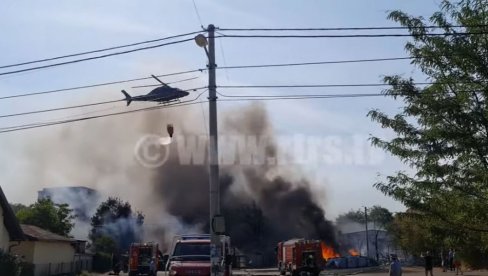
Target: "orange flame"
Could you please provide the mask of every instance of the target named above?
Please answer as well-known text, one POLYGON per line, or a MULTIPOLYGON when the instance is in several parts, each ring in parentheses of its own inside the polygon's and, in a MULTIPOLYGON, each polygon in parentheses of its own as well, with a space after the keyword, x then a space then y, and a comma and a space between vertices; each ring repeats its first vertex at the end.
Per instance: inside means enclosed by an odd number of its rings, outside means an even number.
POLYGON ((335 251, 333 247, 328 246, 323 242, 321 242, 321 247, 322 255, 323 259, 327 260, 333 258, 337 258, 341 256, 337 253, 335 251))
POLYGON ((355 249, 349 249, 348 251, 349 255, 354 256, 358 256, 360 255, 358 251, 355 249))

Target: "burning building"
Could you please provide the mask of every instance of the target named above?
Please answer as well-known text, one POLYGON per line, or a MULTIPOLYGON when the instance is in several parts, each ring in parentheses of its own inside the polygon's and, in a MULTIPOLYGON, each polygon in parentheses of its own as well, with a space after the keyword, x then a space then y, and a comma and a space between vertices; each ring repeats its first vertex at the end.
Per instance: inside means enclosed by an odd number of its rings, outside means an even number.
POLYGON ((373 223, 368 224, 368 232, 365 231, 365 225, 353 222, 350 223, 337 225, 339 233, 337 238, 342 247, 347 248, 354 248, 355 253, 362 256, 368 256, 373 259, 380 260, 388 259, 391 254, 396 254, 400 257, 401 253, 397 248, 391 236, 388 232, 383 229, 379 228, 373 223))

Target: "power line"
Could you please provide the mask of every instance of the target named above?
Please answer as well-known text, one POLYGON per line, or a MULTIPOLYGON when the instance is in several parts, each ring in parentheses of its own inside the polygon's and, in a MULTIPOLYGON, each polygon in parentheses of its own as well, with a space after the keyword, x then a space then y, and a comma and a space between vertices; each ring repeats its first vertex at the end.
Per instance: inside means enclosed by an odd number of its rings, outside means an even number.
POLYGON ((185 39, 166 43, 155 45, 138 48, 124 51, 107 54, 91 57, 80 59, 63 62, 34 67, 23 69, 5 72, 0 73, 0 76, 13 74, 41 69, 54 67, 71 64, 87 61, 99 59, 114 56, 126 54, 144 50, 152 49, 170 45, 182 43, 194 40, 190 37, 189 39, 185 39))
POLYGON ((325 61, 308 62, 292 63, 269 64, 253 65, 228 66, 221 67, 217 67, 217 69, 237 69, 256 68, 279 67, 299 66, 318 65, 333 64, 354 63, 377 62, 387 61, 406 60, 410 60, 416 57, 394 57, 392 58, 387 58, 365 59, 347 60, 325 61))
MULTIPOLYGON (((63 107, 46 109, 45 109, 26 112, 1 115, 0 114, 0 118, 4 118, 20 116, 35 114, 42 113, 57 111, 64 110, 80 108, 107 104, 125 101, 125 99, 121 99, 119 100, 115 100, 98 102, 86 104, 63 107)), ((205 87, 198 87, 200 88, 195 88, 186 90, 182 90, 188 92, 195 91, 207 88, 205 87)))
POLYGON ((201 33, 201 31, 192 32, 178 35, 177 35, 151 40, 147 40, 145 41, 128 44, 100 49, 71 54, 60 56, 53 57, 24 62, 13 64, 0 66, 0 69, 2 69, 20 66, 38 63, 57 60, 67 58, 80 56, 90 54, 98 53, 113 50, 130 47, 146 44, 167 40, 196 34, 201 33))
MULTIPOLYGON (((151 77, 140 77, 142 78, 137 78, 117 81, 101 83, 74 87, 66 88, 37 92, 6 96, 0 97, 0 100, 14 98, 31 96, 38 95, 57 93, 77 90, 89 88, 93 88, 124 83, 139 81, 143 80, 154 79, 151 77)), ((173 73, 166 74, 156 75, 156 77, 163 77, 179 75, 200 72, 204 69, 198 69, 196 70, 192 70, 184 71, 173 73)))
POLYGON ((369 38, 392 37, 409 37, 432 36, 451 36, 474 35, 484 35, 488 34, 488 32, 462 32, 458 33, 437 33, 415 34, 361 34, 339 35, 274 35, 247 35, 227 34, 220 33, 219 39, 220 37, 227 38, 369 38))
POLYGON ((0 133, 13 132, 17 131, 30 129, 43 127, 70 123, 106 117, 115 116, 143 111, 147 111, 165 108, 169 108, 179 106, 184 106, 196 104, 200 103, 200 101, 196 102, 196 100, 206 91, 203 91, 195 98, 191 100, 178 103, 152 107, 143 108, 132 110, 119 112, 111 113, 100 115, 91 116, 68 120, 64 120, 45 123, 40 123, 36 125, 30 124, 6 127, 1 130, 0 129, 0 133))
MULTIPOLYGON (((241 65, 218 67, 215 69, 242 69, 261 68, 282 67, 305 66, 316 65, 339 64, 356 63, 379 62, 403 60, 409 60, 419 57, 393 57, 389 58, 360 59, 345 60, 325 61, 308 62, 288 63, 267 64, 247 65, 241 65)), ((6 96, 0 97, 0 100, 14 98, 47 94, 65 92, 89 88, 93 88, 118 84, 133 82, 152 79, 152 77, 143 77, 139 78, 129 79, 102 83, 80 86, 37 92, 6 96)), ((203 68, 199 69, 196 69, 165 74, 155 75, 158 77, 164 77, 180 75, 193 73, 206 71, 208 68, 203 68)), ((151 87, 151 85, 147 85, 143 87, 151 87)), ((159 85, 152 85, 154 86, 160 86, 159 85)))
MULTIPOLYGON (((343 94, 319 95, 297 96, 299 95, 289 96, 279 96, 271 98, 263 98, 259 97, 253 98, 247 98, 225 99, 220 99, 219 102, 224 102, 229 101, 227 102, 238 101, 260 101, 283 100, 294 100, 317 99, 323 99, 346 98, 359 98, 368 97, 389 96, 384 94, 378 93, 373 93, 369 94, 343 94)), ((223 94, 218 94, 221 95, 223 94)))
POLYGON ((274 99, 272 98, 281 99, 286 99, 309 98, 332 98, 353 97, 359 97, 382 96, 386 96, 385 94, 379 93, 366 93, 344 94, 305 94, 271 95, 229 95, 218 92, 220 96, 228 98, 243 98, 241 99, 250 98, 265 98, 274 99))
MULTIPOLYGON (((238 89, 245 88, 266 88, 264 89, 271 88, 324 88, 347 87, 372 87, 391 86, 391 84, 385 83, 364 83, 362 84, 316 84, 282 85, 230 85, 218 86, 218 88, 238 89)), ((433 82, 420 82, 418 83, 409 83, 409 85, 424 85, 437 84, 433 82)))
POLYGON ((432 25, 428 26, 413 26, 409 27, 401 26, 394 26, 390 27, 386 26, 358 27, 340 27, 318 28, 219 28, 219 30, 224 31, 349 31, 354 30, 352 31, 373 30, 397 30, 420 29, 443 29, 447 27, 452 28, 463 28, 488 27, 488 25, 466 25, 444 26, 435 26, 432 25))
MULTIPOLYGON (((242 96, 232 95, 228 95, 218 92, 216 93, 223 97, 228 97, 232 99, 219 99, 219 102, 231 102, 254 101, 263 101, 286 100, 295 100, 318 99, 356 98, 398 96, 402 96, 402 94, 366 93, 335 94, 315 94, 301 95, 297 94, 293 95, 274 95, 270 96, 260 95, 246 95, 242 96)), ((62 124, 99 118, 119 115, 141 111, 152 110, 161 108, 182 106, 186 105, 199 104, 206 101, 201 101, 195 102, 207 89, 202 92, 194 99, 177 104, 175 104, 157 107, 151 107, 128 111, 122 112, 112 113, 94 116, 80 118, 69 120, 58 121, 46 123, 30 124, 8 127, 4 128, 0 128, 0 133, 17 131, 22 130, 47 126, 62 124)), ((473 93, 477 91, 469 91, 473 93)))
POLYGON ((120 99, 122 100, 116 100, 100 102, 93 103, 80 105, 71 106, 56 108, 46 109, 33 111, 18 113, 0 115, 0 118, 4 118, 20 116, 35 114, 48 112, 64 110, 87 107, 101 105, 125 101, 125 99, 120 99))
MULTIPOLYGON (((143 108, 134 110, 99 115, 80 118, 69 120, 56 121, 52 122, 35 124, 30 124, 8 127, 0 129, 0 133, 12 132, 29 129, 76 122, 112 116, 120 115, 142 111, 146 111, 164 108, 183 106, 203 103, 206 101, 202 101, 194 102, 206 91, 202 91, 196 98, 179 104, 175 104, 163 106, 143 108)), ((252 98, 222 99, 218 101, 224 102, 239 101, 257 101, 280 100, 292 100, 315 99, 345 98, 373 97, 380 96, 386 96, 383 94, 376 93, 372 94, 353 94, 331 95, 317 95, 289 97, 265 98, 252 98)), ((223 94, 219 93, 218 94, 223 96, 223 94)))
MULTIPOLYGON (((316 65, 339 64, 355 63, 378 62, 390 61, 407 60, 411 60, 417 57, 394 57, 392 58, 385 58, 365 59, 347 60, 325 61, 308 62, 290 63, 267 64, 247 65, 224 66, 215 68, 220 70, 235 69, 242 69, 261 68, 284 67, 305 66, 316 65)), ((207 70, 207 68, 200 69, 182 72, 185 73, 202 72, 207 70)), ((149 87, 160 86, 156 84, 152 85, 136 86, 132 88, 145 87, 149 87)), ((131 81, 147 79, 151 79, 151 77, 143 78, 125 81, 121 82, 127 82, 131 81)), ((180 74, 179 72, 174 74, 180 74)), ((0 100, 2 99, 0 96, 0 100)))
POLYGON ((195 12, 197 16, 197 17, 202 29, 204 29, 204 28, 200 14, 198 10, 198 8, 195 2, 195 0, 192 0, 195 12))

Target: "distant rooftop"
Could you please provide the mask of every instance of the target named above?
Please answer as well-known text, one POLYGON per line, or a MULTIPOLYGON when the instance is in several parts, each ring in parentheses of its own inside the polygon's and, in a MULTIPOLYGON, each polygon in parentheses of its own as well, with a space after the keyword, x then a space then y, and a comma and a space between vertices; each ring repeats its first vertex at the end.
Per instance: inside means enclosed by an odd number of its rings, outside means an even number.
POLYGON ((80 186, 59 186, 55 187, 51 187, 43 188, 40 192, 52 191, 57 190, 81 190, 93 192, 96 192, 96 190, 88 187, 80 186))
POLYGON ((36 226, 31 225, 21 224, 22 232, 23 230, 24 234, 28 240, 35 241, 61 242, 70 242, 68 243, 76 242, 76 240, 53 233, 36 226))

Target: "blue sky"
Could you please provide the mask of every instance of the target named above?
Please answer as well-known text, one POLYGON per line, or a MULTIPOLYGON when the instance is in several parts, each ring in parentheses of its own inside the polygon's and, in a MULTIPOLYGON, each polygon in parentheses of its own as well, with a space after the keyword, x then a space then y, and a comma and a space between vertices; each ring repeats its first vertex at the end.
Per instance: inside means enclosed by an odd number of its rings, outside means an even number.
MULTIPOLYGON (((122 0, 100 1, 93 0, 49 1, 45 0, 33 1, 3 0, 0 9, 0 32, 2 36, 0 65, 8 64, 118 45, 200 30, 200 23, 191 0, 165 1, 128 1, 122 0)), ((214 0, 196 0, 203 26, 212 23, 220 28, 273 27, 329 27, 398 26, 386 18, 388 11, 398 9, 427 17, 437 9, 437 1, 425 0, 344 0, 340 1, 322 0, 304 0, 300 1, 282 0, 265 1, 259 0, 234 1, 214 0)), ((205 67, 205 53, 192 42, 127 55, 14 75, 0 76, 0 96, 61 88, 205 67)), ((269 40, 225 38, 217 41, 217 65, 235 65, 394 57, 406 56, 403 46, 407 38, 269 40)), ((267 102, 266 106, 272 119, 275 131, 281 135, 298 133, 308 135, 349 137, 353 135, 391 135, 365 117, 369 109, 378 108, 393 112, 399 108, 399 103, 384 98, 360 98, 356 99, 339 99, 267 102)), ((407 61, 246 70, 218 70, 218 84, 260 84, 379 83, 382 75, 397 74, 415 77, 422 81, 422 76, 407 61)), ((354 165, 334 166, 305 166, 302 171, 315 180, 318 190, 325 190, 324 206, 330 217, 351 209, 380 204, 397 211, 402 209, 401 205, 385 197, 372 187, 378 172, 384 175, 405 167, 393 158, 386 155, 380 164, 361 166, 354 165)), ((44 138, 49 137, 49 130, 43 129, 0 135, 0 142, 4 148, 0 161, 0 174, 11 176, 2 185, 12 201, 28 202, 36 196, 23 194, 21 186, 27 184, 12 176, 25 173, 20 169, 29 157, 16 152, 24 147, 26 137, 33 139, 42 134, 44 138)), ((82 90, 64 94, 13 99, 0 101, 1 114, 6 114, 66 105, 89 103, 95 100, 120 99, 120 85, 104 89, 82 90)), ((5 119, 0 118, 0 127, 79 114, 75 111, 5 119)), ((227 94, 280 94, 314 93, 315 90, 249 90, 220 90, 227 94)), ((332 93, 378 93, 378 88, 328 89, 332 93)), ((207 74, 194 74, 200 78, 193 82, 180 84, 183 89, 205 84, 207 74)), ((223 103, 218 108, 229 110, 240 104, 223 103)), ((184 77, 170 77, 167 81, 177 80, 184 77)), ((115 111, 123 110, 124 106, 117 106, 115 111)), ((51 131, 57 131, 62 127, 56 126, 51 131)))

